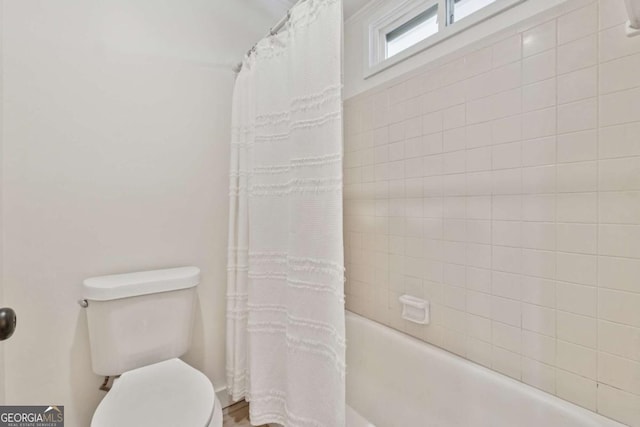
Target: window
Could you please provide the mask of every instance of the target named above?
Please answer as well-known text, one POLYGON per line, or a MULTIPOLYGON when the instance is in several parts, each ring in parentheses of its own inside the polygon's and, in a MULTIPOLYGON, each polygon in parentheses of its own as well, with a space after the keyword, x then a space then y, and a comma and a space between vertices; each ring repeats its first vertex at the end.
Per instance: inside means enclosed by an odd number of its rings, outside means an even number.
POLYGON ((449 0, 449 25, 459 21, 462 19, 495 2, 497 0, 449 0))
POLYGON ((432 35, 438 32, 438 5, 436 4, 426 10, 415 17, 386 34, 386 59, 410 47, 432 35))
POLYGON ((492 16, 505 9, 525 0, 405 0, 396 2, 389 2, 390 6, 375 18, 369 27, 370 50, 369 55, 369 76, 417 52, 441 41, 466 28, 492 16))

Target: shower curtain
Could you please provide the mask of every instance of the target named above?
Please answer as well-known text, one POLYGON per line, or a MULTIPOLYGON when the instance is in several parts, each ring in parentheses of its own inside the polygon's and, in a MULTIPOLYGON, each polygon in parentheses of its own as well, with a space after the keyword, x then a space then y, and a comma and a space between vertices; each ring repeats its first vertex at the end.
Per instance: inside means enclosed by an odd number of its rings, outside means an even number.
POLYGON ((233 102, 227 309, 227 384, 232 398, 250 400, 250 415, 253 425, 276 423, 286 426, 343 427, 345 423, 345 353, 343 235, 342 224, 342 128, 341 79, 342 6, 340 0, 307 0, 294 6, 285 30, 259 42, 254 52, 246 58, 236 81, 233 102))

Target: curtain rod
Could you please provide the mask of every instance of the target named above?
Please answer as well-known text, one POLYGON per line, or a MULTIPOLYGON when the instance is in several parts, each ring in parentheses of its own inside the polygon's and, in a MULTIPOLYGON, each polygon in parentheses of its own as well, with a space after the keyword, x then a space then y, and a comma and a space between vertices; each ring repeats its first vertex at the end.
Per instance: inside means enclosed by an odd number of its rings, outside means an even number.
MULTIPOLYGON (((306 1, 307 0, 298 0, 287 12, 285 16, 278 21, 269 31, 265 38, 267 37, 276 35, 286 24, 290 20, 291 16, 291 10, 299 3, 306 1)), ((243 62, 241 60, 237 65, 233 67, 233 71, 236 73, 240 72, 243 66, 243 62)), ((249 50, 246 55, 249 56, 254 52, 255 52, 258 42, 252 46, 249 50)))

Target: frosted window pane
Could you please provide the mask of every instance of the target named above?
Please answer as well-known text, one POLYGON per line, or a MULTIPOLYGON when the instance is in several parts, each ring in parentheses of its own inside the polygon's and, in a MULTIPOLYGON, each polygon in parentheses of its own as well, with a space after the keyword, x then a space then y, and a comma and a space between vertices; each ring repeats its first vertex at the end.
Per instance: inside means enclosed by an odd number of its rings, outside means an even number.
POLYGON ((455 0, 454 13, 454 23, 489 5, 497 0, 455 0))
POLYGON ((432 35, 438 32, 438 8, 436 4, 405 24, 390 32, 386 36, 386 57, 388 58, 410 47, 432 35))

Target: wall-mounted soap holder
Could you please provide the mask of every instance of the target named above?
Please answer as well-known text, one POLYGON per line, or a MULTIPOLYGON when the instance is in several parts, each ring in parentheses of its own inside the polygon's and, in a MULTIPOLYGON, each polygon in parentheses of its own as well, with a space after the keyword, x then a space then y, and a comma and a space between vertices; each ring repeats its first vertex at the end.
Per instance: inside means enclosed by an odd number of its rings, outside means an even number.
POLYGON ((429 302, 425 300, 409 295, 403 295, 398 298, 403 307, 402 314, 402 318, 411 322, 419 324, 429 324, 430 318, 429 302))
POLYGON ((640 35, 640 0, 625 0, 625 2, 629 18, 629 20, 626 25, 626 33, 628 37, 632 37, 640 35))

